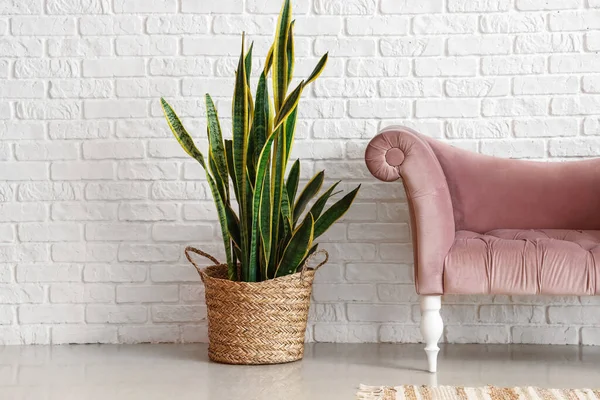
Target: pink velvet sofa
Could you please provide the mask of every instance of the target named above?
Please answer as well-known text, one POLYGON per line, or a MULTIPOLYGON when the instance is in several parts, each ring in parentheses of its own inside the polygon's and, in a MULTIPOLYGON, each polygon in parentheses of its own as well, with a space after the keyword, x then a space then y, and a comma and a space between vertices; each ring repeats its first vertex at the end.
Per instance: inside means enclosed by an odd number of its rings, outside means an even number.
POLYGON ((366 150, 365 159, 370 172, 380 180, 390 182, 401 179, 405 189, 410 212, 413 243, 416 291, 421 295, 421 325, 430 371, 435 373, 437 366, 438 343, 443 331, 443 323, 439 313, 442 294, 579 295, 600 295, 600 159, 569 162, 538 162, 491 157, 456 148, 425 136, 405 127, 388 127, 372 139, 366 150))

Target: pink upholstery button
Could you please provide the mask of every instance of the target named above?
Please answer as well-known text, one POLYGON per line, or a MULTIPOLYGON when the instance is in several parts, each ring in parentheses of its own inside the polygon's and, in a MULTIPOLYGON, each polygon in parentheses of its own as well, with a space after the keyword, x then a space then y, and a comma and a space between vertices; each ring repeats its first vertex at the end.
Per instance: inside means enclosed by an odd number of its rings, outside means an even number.
POLYGON ((398 148, 391 148, 386 152, 385 157, 387 163, 392 166, 397 166, 401 165, 405 158, 405 156, 402 150, 398 148))

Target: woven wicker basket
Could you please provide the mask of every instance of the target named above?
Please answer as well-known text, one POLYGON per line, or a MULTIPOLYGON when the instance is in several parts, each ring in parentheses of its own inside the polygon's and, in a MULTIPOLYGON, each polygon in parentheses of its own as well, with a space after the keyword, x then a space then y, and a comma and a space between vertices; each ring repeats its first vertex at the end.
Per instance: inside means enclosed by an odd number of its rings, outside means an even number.
MULTIPOLYGON (((197 269, 205 286, 205 296, 208 314, 209 358, 213 361, 228 364, 274 364, 296 361, 303 357, 305 335, 313 281, 316 269, 306 269, 295 274, 261 282, 253 283, 232 281, 227 278, 227 264, 220 264, 214 257, 189 246, 185 251, 188 259, 197 269), (213 261, 215 265, 201 270, 190 257, 190 252, 202 255, 213 261)), ((316 268, 326 263, 327 259, 316 268)))

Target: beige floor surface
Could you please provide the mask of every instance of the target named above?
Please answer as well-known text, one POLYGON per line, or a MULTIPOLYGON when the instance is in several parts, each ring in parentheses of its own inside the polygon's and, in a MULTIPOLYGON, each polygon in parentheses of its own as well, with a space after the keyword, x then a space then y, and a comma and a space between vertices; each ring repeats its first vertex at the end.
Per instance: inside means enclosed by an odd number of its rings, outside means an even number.
POLYGON ((424 372, 425 362, 421 345, 369 344, 311 344, 307 346, 305 360, 296 363, 266 366, 229 366, 208 362, 206 345, 166 345, 107 345, 0 347, 0 399, 5 400, 119 400, 123 399, 164 400, 226 400, 233 399, 256 400, 339 400, 353 399, 358 383, 373 385, 429 384, 479 385, 492 384, 501 386, 534 385, 545 387, 600 387, 600 347, 507 345, 445 345, 440 353, 439 372, 435 375, 424 372))

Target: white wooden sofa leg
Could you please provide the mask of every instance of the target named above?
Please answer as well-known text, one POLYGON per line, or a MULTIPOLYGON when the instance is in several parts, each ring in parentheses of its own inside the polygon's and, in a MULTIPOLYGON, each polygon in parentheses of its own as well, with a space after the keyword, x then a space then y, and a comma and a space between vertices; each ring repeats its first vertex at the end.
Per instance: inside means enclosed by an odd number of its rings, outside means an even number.
POLYGON ((428 361, 428 371, 434 373, 437 371, 437 358, 439 350, 438 344, 443 332, 443 322, 440 314, 441 304, 441 296, 426 296, 424 295, 420 297, 421 321, 421 331, 426 345, 425 350, 428 361))

